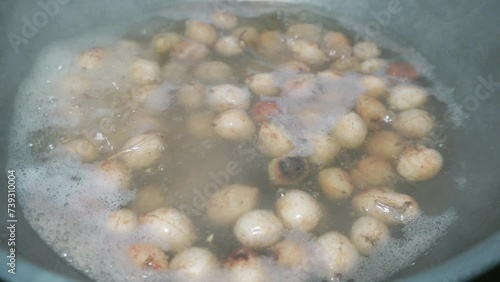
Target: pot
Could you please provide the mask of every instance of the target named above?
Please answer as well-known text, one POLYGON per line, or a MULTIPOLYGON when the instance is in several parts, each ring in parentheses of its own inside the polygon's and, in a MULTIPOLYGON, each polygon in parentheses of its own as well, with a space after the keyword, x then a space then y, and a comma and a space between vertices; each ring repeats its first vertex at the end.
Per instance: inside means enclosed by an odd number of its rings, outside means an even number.
MULTIPOLYGON (((435 67, 433 73, 437 81, 454 90, 447 97, 461 108, 464 123, 460 126, 451 126, 443 135, 452 146, 446 165, 447 177, 440 177, 427 183, 417 194, 433 193, 432 199, 453 207, 457 217, 444 236, 426 253, 417 259, 409 266, 392 276, 391 279, 409 281, 463 281, 471 279, 500 263, 500 178, 498 172, 500 165, 500 151, 497 147, 500 140, 500 79, 498 64, 500 57, 500 19, 497 14, 500 9, 500 2, 491 0, 479 2, 467 1, 396 0, 386 1, 292 1, 272 1, 278 5, 290 2, 306 2, 328 15, 341 18, 344 24, 353 24, 358 34, 376 41, 385 38, 395 39, 407 46, 412 46, 435 67)), ((0 42, 0 64, 2 92, 0 96, 0 131, 0 169, 4 172, 13 168, 7 166, 9 134, 11 120, 14 100, 20 84, 29 71, 39 51, 50 42, 106 24, 137 16, 164 6, 173 7, 183 1, 143 1, 139 2, 110 0, 102 1, 42 0, 30 2, 9 0, 3 2, 0 14, 0 27, 2 35, 0 42)), ((85 275, 74 269, 52 251, 35 233, 21 215, 21 207, 17 206, 16 241, 16 275, 6 273, 4 262, 0 277, 9 281, 90 281, 85 275)), ((9 253, 6 229, 2 227, 0 253, 3 261, 9 253)), ((2 196, 0 204, 2 226, 6 224, 7 201, 2 196)), ((2 194, 6 195, 8 172, 2 178, 2 194)), ((214 2, 200 1, 200 10, 214 2)))

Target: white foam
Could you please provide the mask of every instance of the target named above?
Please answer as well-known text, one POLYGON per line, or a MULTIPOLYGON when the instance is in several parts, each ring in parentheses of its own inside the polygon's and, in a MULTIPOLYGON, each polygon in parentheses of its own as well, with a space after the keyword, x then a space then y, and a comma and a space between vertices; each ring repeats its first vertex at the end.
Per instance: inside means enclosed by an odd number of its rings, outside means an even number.
MULTIPOLYGON (((358 262, 358 266, 350 276, 342 277, 340 281, 373 281, 384 281, 414 262, 423 253, 428 250, 441 238, 445 235, 448 228, 457 218, 457 214, 452 208, 439 215, 423 215, 402 228, 403 235, 402 238, 391 238, 385 246, 377 250, 368 257, 361 257, 358 262)), ((274 262, 267 258, 264 261, 264 267, 269 275, 275 281, 318 281, 326 278, 324 271, 319 265, 319 259, 320 255, 315 236, 294 231, 284 233, 284 238, 290 240, 300 243, 311 256, 304 261, 300 267, 292 269, 284 267, 276 266, 274 262)))
MULTIPOLYGON (((80 52, 90 47, 110 45, 117 40, 117 33, 116 28, 108 28, 86 34, 73 38, 53 43, 42 50, 39 55, 37 60, 34 64, 33 69, 24 82, 20 85, 19 92, 24 94, 18 96, 16 102, 16 107, 20 111, 16 111, 18 123, 27 126, 27 131, 33 131, 49 126, 61 126, 72 127, 78 124, 79 120, 75 114, 74 119, 67 120, 67 116, 62 116, 54 115, 60 108, 66 106, 70 101, 72 97, 59 91, 57 84, 63 76, 73 73, 76 69, 75 60, 79 56, 80 52), (33 99, 36 99, 38 103, 33 103, 33 99), (50 115, 50 119, 46 118, 50 115)), ((96 81, 98 88, 107 85, 114 88, 113 82, 118 78, 112 77, 107 73, 115 73, 122 76, 122 72, 109 72, 105 70, 102 72, 89 72, 88 76, 96 81), (102 75, 104 71, 107 75, 102 75)), ((124 69, 122 65, 109 66, 113 69, 124 69)), ((127 60, 113 60, 118 64, 127 60)), ((115 56, 122 56, 118 52, 115 56)))
POLYGON ((467 178, 463 177, 456 177, 454 181, 455 181, 456 184, 457 182, 458 187, 457 185, 458 190, 461 190, 462 191, 466 189, 467 182, 467 178))
MULTIPOLYGON (((312 137, 322 134, 326 135, 334 128, 339 118, 350 111, 354 106, 359 97, 365 90, 361 84, 359 75, 352 73, 347 73, 339 79, 330 79, 319 76, 304 75, 306 81, 303 86, 299 86, 288 90, 286 95, 268 99, 277 103, 280 109, 281 113, 273 117, 272 121, 282 126, 294 145, 294 154, 301 156, 307 156, 313 153, 312 137)), ((292 76, 297 74, 277 70, 274 72, 279 88, 286 88, 292 76)))
MULTIPOLYGON (((46 152, 50 158, 43 163, 27 149, 25 142, 31 142, 29 133, 39 130, 46 130, 51 127, 70 128, 74 127, 90 117, 108 116, 111 110, 107 107, 97 108, 88 116, 69 118, 58 114, 58 109, 72 101, 70 96, 64 96, 57 87, 57 81, 62 77, 76 71, 75 60, 83 49, 96 46, 108 46, 117 40, 116 34, 121 34, 114 28, 96 31, 63 41, 54 43, 42 50, 31 72, 20 87, 15 105, 16 109, 11 133, 12 139, 10 146, 9 166, 17 169, 20 176, 18 182, 19 200, 26 218, 44 241, 69 262, 89 276, 99 281, 130 281, 159 280, 159 274, 149 271, 140 271, 128 261, 127 249, 132 243, 140 240, 141 235, 133 232, 127 235, 116 234, 106 228, 105 221, 111 211, 132 201, 136 192, 121 189, 97 176, 98 164, 83 164, 76 160, 60 154, 58 149, 46 152)), ((101 70, 88 73, 90 78, 96 81, 98 88, 107 88, 118 91, 126 70, 126 66, 131 60, 130 56, 125 57, 123 53, 116 52, 110 60, 116 62, 101 70)), ((167 280, 169 275, 163 275, 167 280)))
POLYGON ((48 161, 42 166, 23 168, 20 172, 23 176, 19 178, 19 200, 23 207, 24 213, 39 235, 62 256, 75 266, 88 274, 95 275, 98 280, 116 281, 140 281, 137 271, 126 271, 132 268, 121 268, 129 263, 124 253, 126 248, 133 240, 132 234, 128 236, 118 236, 105 228, 105 220, 110 212, 127 203, 134 198, 135 192, 108 186, 108 183, 95 176, 95 165, 83 165, 70 158, 55 158, 48 161), (113 273, 113 268, 121 270, 113 273), (135 277, 135 280, 126 277, 135 277))
POLYGON ((456 220, 457 216, 456 212, 452 208, 440 215, 434 216, 423 215, 418 218, 403 228, 403 237, 398 239, 391 239, 385 247, 378 250, 368 257, 362 258, 360 262, 361 267, 354 273, 353 278, 357 281, 380 281, 388 278, 395 274, 412 263, 423 253, 428 250, 435 244, 437 240, 444 236, 449 226, 456 220))

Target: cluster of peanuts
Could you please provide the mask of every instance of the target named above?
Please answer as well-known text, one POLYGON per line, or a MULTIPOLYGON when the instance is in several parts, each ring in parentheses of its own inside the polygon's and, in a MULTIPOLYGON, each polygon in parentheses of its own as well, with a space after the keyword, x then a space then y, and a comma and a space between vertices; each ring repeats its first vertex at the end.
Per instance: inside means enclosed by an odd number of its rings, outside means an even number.
MULTIPOLYGON (((198 281, 222 268, 229 271, 232 281, 266 281, 269 277, 262 265, 262 251, 271 251, 278 265, 299 269, 311 256, 330 278, 348 276, 356 267, 360 255, 368 256, 388 242, 390 235, 388 225, 408 224, 422 213, 414 197, 396 192, 394 187, 398 181, 417 182, 430 179, 438 174, 444 162, 439 151, 421 145, 435 128, 435 118, 424 109, 429 95, 427 90, 417 85, 418 72, 410 64, 379 58, 382 52, 374 42, 359 42, 354 45, 344 33, 326 30, 317 24, 301 23, 289 25, 286 30, 259 30, 252 26, 239 26, 237 15, 225 12, 215 12, 209 22, 186 20, 184 34, 169 31, 155 35, 147 44, 123 40, 112 48, 91 48, 81 53, 77 64, 82 71, 91 71, 102 67, 113 48, 120 48, 136 56, 126 72, 131 85, 126 98, 138 113, 144 113, 140 121, 147 130, 138 133, 132 128, 134 135, 123 141, 119 151, 104 157, 91 139, 76 138, 65 143, 65 148, 84 162, 97 162, 96 173, 106 182, 121 188, 131 188, 132 173, 155 165, 167 151, 159 115, 144 102, 163 89, 164 84, 175 85, 175 101, 182 108, 186 130, 193 138, 223 140, 236 144, 243 141, 254 142, 261 153, 269 158, 268 172, 270 181, 275 187, 285 187, 272 210, 259 209, 260 188, 245 185, 233 184, 223 187, 211 196, 206 205, 206 215, 211 225, 218 226, 232 226, 234 235, 243 247, 229 254, 225 263, 221 263, 210 249, 194 246, 199 240, 194 224, 185 213, 167 204, 166 197, 155 185, 138 189, 136 199, 130 206, 113 212, 108 218, 107 227, 115 232, 128 233, 140 228, 147 231, 152 240, 135 244, 128 249, 130 257, 138 266, 158 270, 172 270, 180 272, 192 281, 198 281), (313 152, 307 157, 294 155, 295 145, 286 129, 272 118, 278 115, 284 115, 286 111, 270 98, 302 95, 295 89, 303 89, 319 80, 342 80, 345 73, 356 73, 364 91, 351 111, 340 117, 329 133, 312 136, 313 152), (315 238, 315 247, 311 249, 296 241, 282 238, 287 229, 308 233, 313 232, 325 215, 322 203, 300 187, 305 180, 315 178, 322 195, 332 203, 350 199, 358 217, 352 224, 350 235, 331 230, 315 238), (233 76, 236 66, 225 62, 249 53, 274 64, 269 71, 248 73, 243 79, 233 76), (364 156, 348 168, 333 165, 339 153, 362 150, 364 156), (280 72, 289 74, 284 82, 280 72), (167 254, 175 254, 170 261, 167 254)), ((87 79, 73 75, 61 82, 62 90, 73 95, 81 95, 93 87, 87 79)), ((307 122, 308 111, 300 117, 307 122)))

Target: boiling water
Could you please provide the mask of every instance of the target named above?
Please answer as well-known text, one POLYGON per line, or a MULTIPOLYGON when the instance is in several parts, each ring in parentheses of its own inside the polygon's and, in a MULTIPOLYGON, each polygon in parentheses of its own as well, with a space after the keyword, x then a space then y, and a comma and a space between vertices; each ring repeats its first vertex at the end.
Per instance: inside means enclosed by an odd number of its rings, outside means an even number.
MULTIPOLYGON (((154 30, 157 19, 146 23, 136 23, 126 30, 119 27, 108 27, 52 44, 41 52, 32 72, 22 85, 18 94, 12 134, 10 166, 21 172, 19 179, 19 198, 28 221, 44 240, 73 266, 97 281, 153 281, 178 278, 175 273, 138 269, 128 258, 127 248, 134 242, 147 240, 147 236, 139 231, 128 234, 118 234, 107 229, 105 222, 111 212, 121 207, 128 207, 139 212, 134 204, 135 192, 147 185, 157 185, 166 197, 166 205, 176 207, 188 215, 196 227, 198 240, 194 245, 210 248, 223 263, 231 251, 240 246, 229 227, 213 227, 205 217, 205 205, 211 191, 231 183, 245 184, 261 188, 261 198, 258 208, 272 210, 280 193, 268 179, 267 166, 269 159, 261 154, 253 140, 235 143, 212 137, 200 140, 186 133, 184 121, 188 118, 173 98, 178 83, 163 83, 161 94, 147 98, 145 110, 132 107, 123 99, 132 85, 127 79, 127 69, 136 55, 125 49, 115 50, 109 60, 113 62, 104 70, 86 73, 100 91, 87 93, 84 98, 61 96, 59 88, 61 81, 78 69, 76 62, 81 51, 94 46, 113 46, 124 37, 142 42, 148 38, 148 27, 154 30), (94 142, 104 160, 119 152, 125 141, 134 134, 145 132, 154 127, 143 116, 151 116, 161 121, 168 152, 153 166, 132 172, 131 190, 117 189, 119 184, 105 179, 97 173, 98 163, 83 163, 66 153, 62 144, 80 135, 94 142), (228 170, 229 162, 234 169, 235 174, 228 170), (204 239, 212 235, 214 239, 210 242, 204 239)), ((441 237, 456 216, 452 210, 444 211, 449 207, 439 207, 440 213, 432 215, 423 215, 401 229, 392 227, 393 238, 386 247, 361 260, 359 268, 352 275, 355 281, 381 280, 388 277, 411 263, 441 237)), ((344 99, 323 105, 314 99, 268 98, 292 114, 307 106, 320 106, 321 119, 309 126, 302 126, 295 120, 278 116, 274 121, 285 126, 299 156, 306 156, 311 153, 311 144, 301 136, 327 132, 332 128, 338 118, 352 109, 363 90, 359 85, 359 74, 345 75, 341 82, 332 85, 324 84, 319 89, 336 90, 344 99)), ((300 186, 319 201, 329 211, 312 234, 302 234, 290 231, 283 235, 308 245, 314 244, 315 237, 332 230, 347 234, 354 217, 350 201, 332 202, 323 198, 315 177, 310 177, 300 186)), ((334 21, 312 13, 285 10, 240 19, 240 25, 253 24, 259 29, 284 30, 292 23, 314 20, 326 29, 349 32, 334 21)), ((418 67, 419 75, 429 80, 428 91, 437 97, 429 109, 445 106, 437 100, 451 102, 446 99, 449 90, 438 86, 432 79, 431 67, 414 51, 397 54, 385 48, 382 55, 394 59, 403 59, 418 67)), ((238 84, 242 84, 246 76, 253 73, 272 71, 274 66, 256 54, 225 60, 229 64, 235 64, 234 75, 238 84)), ((263 265, 270 278, 277 281, 319 279, 316 275, 318 266, 313 262, 309 268, 292 271, 276 266, 270 257, 263 257, 263 265)), ((332 165, 350 169, 354 159, 364 154, 361 150, 343 151, 332 165)), ((162 20, 168 28, 183 34, 183 21, 162 20)), ((225 277, 221 269, 205 280, 219 281, 225 277)), ((380 45, 396 48, 393 42, 381 40, 380 45)), ((407 184, 401 184, 403 191, 412 193, 407 184)), ((198 17, 205 20, 211 11, 198 17)))

